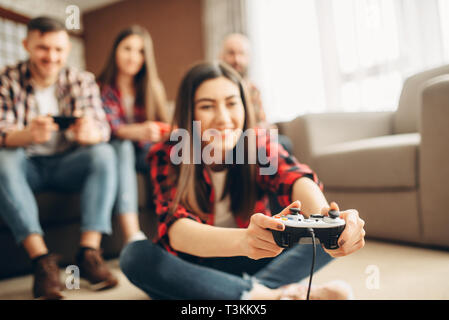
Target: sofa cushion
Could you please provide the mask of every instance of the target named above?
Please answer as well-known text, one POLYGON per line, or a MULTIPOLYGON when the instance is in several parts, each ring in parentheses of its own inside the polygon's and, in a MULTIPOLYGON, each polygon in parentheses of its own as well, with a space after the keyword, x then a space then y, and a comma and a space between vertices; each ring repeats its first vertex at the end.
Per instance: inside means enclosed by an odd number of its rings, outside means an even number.
POLYGON ((323 182, 326 188, 417 188, 418 166, 418 148, 420 141, 420 137, 419 133, 412 133, 410 134, 400 134, 359 140, 331 145, 324 148, 314 157, 313 164, 313 168, 323 182))

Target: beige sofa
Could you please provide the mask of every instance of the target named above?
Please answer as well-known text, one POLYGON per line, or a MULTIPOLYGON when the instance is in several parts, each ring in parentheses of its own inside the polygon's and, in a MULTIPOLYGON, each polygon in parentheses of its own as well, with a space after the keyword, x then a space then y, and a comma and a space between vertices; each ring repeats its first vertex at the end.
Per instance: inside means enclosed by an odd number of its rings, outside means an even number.
POLYGON ((444 66, 414 75, 405 81, 396 112, 311 114, 301 116, 290 122, 279 124, 280 132, 292 138, 296 157, 313 168, 324 183, 327 199, 335 201, 343 208, 357 208, 366 223, 367 237, 443 247, 449 248, 449 213, 446 200, 449 200, 449 74, 449 66, 444 66))

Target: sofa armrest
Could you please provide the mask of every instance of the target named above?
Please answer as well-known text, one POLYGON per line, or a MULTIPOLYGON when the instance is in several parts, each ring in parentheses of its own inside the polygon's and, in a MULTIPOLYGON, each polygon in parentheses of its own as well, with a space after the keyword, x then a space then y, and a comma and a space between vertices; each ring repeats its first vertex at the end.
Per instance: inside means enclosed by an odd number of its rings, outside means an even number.
POLYGON ((436 244, 440 244, 444 243, 449 246, 449 215, 447 211, 449 195, 448 181, 449 177, 449 76, 447 75, 432 79, 423 90, 420 133, 421 133, 421 144, 420 148, 419 171, 421 215, 424 239, 430 243, 436 244))
POLYGON ((279 125, 280 133, 287 135, 292 141, 295 156, 302 162, 312 165, 314 156, 329 145, 345 142, 393 134, 393 124, 394 112, 359 112, 357 113, 337 113, 309 114, 301 116, 287 123, 282 123, 279 125))

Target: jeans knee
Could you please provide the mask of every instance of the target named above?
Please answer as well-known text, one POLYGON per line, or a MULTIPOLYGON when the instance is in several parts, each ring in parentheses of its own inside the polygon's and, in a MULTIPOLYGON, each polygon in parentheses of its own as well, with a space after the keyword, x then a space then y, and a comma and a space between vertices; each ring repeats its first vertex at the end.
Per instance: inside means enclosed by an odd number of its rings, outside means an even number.
POLYGON ((22 171, 23 162, 25 158, 25 154, 23 149, 5 149, 0 151, 0 179, 6 179, 4 178, 15 176, 13 175, 19 171, 22 171))
POLYGON ((129 155, 130 154, 134 154, 134 146, 131 140, 121 140, 117 139, 110 142, 110 143, 114 148, 117 154, 118 158, 129 155))
MULTIPOLYGON (((135 241, 126 245, 122 250, 120 254, 119 261, 120 268, 125 275, 130 279, 132 278, 135 273, 134 271, 139 264, 139 258, 141 255, 139 243, 141 241, 135 241)), ((147 240, 141 240, 144 241, 149 241, 147 240)))
POLYGON ((119 168, 123 166, 128 166, 133 169, 134 169, 136 160, 135 157, 136 157, 133 143, 129 140, 115 140, 111 142, 111 144, 115 151, 119 167, 119 168))
POLYGON ((103 170, 111 173, 115 172, 116 166, 116 157, 115 152, 111 145, 106 143, 103 143, 92 146, 90 146, 88 152, 89 160, 91 167, 97 170, 103 170))

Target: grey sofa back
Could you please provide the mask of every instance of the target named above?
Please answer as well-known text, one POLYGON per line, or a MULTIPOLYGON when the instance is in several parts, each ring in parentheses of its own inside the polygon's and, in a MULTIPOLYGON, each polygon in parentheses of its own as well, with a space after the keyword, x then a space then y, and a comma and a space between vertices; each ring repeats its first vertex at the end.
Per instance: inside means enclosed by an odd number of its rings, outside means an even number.
POLYGON ((420 116, 422 101, 421 97, 424 88, 429 80, 435 77, 445 74, 449 74, 449 65, 445 65, 415 74, 407 79, 404 82, 397 109, 394 119, 393 128, 395 134, 419 132, 420 124, 420 116))

